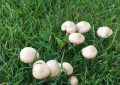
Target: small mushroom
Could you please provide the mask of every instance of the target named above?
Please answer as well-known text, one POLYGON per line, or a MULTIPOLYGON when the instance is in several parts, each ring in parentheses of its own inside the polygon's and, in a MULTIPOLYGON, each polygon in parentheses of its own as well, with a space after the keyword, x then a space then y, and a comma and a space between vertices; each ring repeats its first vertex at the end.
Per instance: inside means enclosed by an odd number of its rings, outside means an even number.
POLYGON ((69 78, 70 84, 71 85, 78 85, 79 81, 78 83, 78 80, 76 76, 72 76, 69 78))
POLYGON ((98 27, 97 34, 98 36, 102 38, 107 38, 113 34, 113 31, 108 27, 100 27, 99 29, 98 27))
POLYGON ((22 49, 20 53, 20 60, 25 63, 30 63, 34 62, 35 59, 39 57, 39 54, 34 48, 30 47, 26 47, 22 49))
POLYGON ((34 78, 39 79, 43 79, 47 78, 50 74, 50 70, 47 64, 42 60, 37 60, 39 61, 36 61, 33 65, 32 73, 34 77, 34 78))
POLYGON ((47 62, 46 63, 48 66, 51 72, 50 75, 51 78, 54 78, 58 76, 60 72, 60 70, 59 63, 55 60, 50 60, 47 62))
POLYGON ((75 33, 77 31, 76 24, 75 26, 74 22, 70 21, 67 21, 63 23, 61 27, 62 32, 63 31, 65 31, 69 34, 70 33, 75 33))
POLYGON ((85 58, 90 59, 95 58, 97 54, 97 50, 95 46, 91 45, 88 46, 82 49, 82 54, 85 58))
POLYGON ((85 37, 80 33, 71 33, 69 36, 69 42, 74 43, 72 44, 77 45, 83 43, 85 41, 85 37))
POLYGON ((91 28, 91 26, 88 22, 84 21, 82 21, 78 23, 77 22, 76 26, 78 30, 80 33, 84 33, 88 32, 91 28))
POLYGON ((71 64, 67 62, 63 62, 62 67, 63 65, 63 68, 65 71, 67 75, 71 75, 73 72, 73 68, 71 64))

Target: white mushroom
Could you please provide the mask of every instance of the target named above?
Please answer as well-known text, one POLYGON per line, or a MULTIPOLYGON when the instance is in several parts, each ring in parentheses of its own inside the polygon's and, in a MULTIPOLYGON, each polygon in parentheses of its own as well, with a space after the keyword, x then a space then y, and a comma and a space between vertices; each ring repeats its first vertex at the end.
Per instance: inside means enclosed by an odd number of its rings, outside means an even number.
POLYGON ((76 76, 72 76, 69 78, 70 84, 71 85, 78 85, 79 81, 78 83, 78 80, 76 76))
POLYGON ((43 79, 47 78, 50 74, 50 70, 47 64, 42 60, 37 60, 39 61, 36 61, 33 65, 32 73, 35 78, 38 79, 43 79))
POLYGON ((50 77, 53 78, 57 77, 59 75, 60 71, 59 63, 55 60, 50 60, 47 62, 46 63, 50 69, 51 73, 50 72, 50 77))
POLYGON ((67 75, 71 75, 73 72, 73 68, 71 64, 67 62, 63 62, 62 67, 63 65, 63 68, 65 71, 67 75))
POLYGON ((100 27, 99 29, 98 27, 97 34, 98 36, 102 38, 106 38, 112 35, 113 33, 113 31, 108 27, 100 27))
POLYGON ((72 44, 77 45, 83 43, 85 41, 85 37, 80 33, 71 33, 69 36, 69 42, 74 43, 72 44))
POLYGON ((30 47, 26 47, 22 49, 20 53, 20 60, 25 63, 32 63, 35 59, 39 57, 39 54, 34 48, 30 47))
POLYGON ((75 26, 74 22, 70 21, 67 21, 63 23, 61 27, 62 32, 63 31, 66 31, 68 33, 75 33, 77 31, 76 24, 75 26))
POLYGON ((91 45, 88 46, 82 49, 82 54, 85 58, 90 59, 95 58, 97 54, 97 50, 95 46, 91 45))
POLYGON ((77 22, 76 26, 78 30, 80 33, 84 33, 88 32, 91 28, 91 26, 88 22, 84 21, 82 21, 78 23, 77 22))

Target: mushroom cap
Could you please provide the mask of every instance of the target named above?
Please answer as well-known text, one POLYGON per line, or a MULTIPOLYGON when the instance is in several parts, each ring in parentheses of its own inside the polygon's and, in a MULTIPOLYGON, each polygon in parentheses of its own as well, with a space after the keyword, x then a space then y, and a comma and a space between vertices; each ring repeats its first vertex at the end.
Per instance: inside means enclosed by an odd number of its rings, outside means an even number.
POLYGON ((97 31, 97 35, 102 38, 106 38, 112 35, 113 33, 113 31, 108 27, 99 27, 97 31))
POLYGON ((95 58, 97 54, 97 50, 95 46, 91 45, 88 46, 82 49, 82 54, 85 58, 90 59, 95 58))
POLYGON ((51 78, 57 77, 58 76, 60 72, 60 68, 58 62, 55 60, 50 60, 47 62, 46 63, 48 66, 51 72, 50 75, 51 78))
POLYGON ((38 79, 43 79, 47 78, 50 74, 50 70, 47 64, 42 60, 37 60, 39 61, 36 61, 33 65, 32 73, 35 78, 38 79))
POLYGON ((62 65, 64 70, 66 71, 67 75, 71 75, 73 72, 73 68, 71 64, 67 62, 63 62, 63 64, 62 65))
POLYGON ((39 54, 34 48, 30 47, 26 47, 22 49, 20 53, 20 60, 25 63, 32 63, 35 59, 36 58, 40 57, 39 56, 39 54))
POLYGON ((84 21, 80 21, 82 22, 78 22, 76 25, 77 28, 80 33, 84 33, 88 32, 91 28, 91 26, 88 22, 84 21))
POLYGON ((72 76, 69 78, 70 84, 71 85, 78 85, 79 81, 78 83, 78 80, 76 76, 72 76))
POLYGON ((68 33, 75 33, 77 31, 76 24, 75 26, 74 22, 70 21, 67 21, 63 23, 61 27, 62 32, 63 31, 66 31, 68 33))
POLYGON ((85 37, 80 33, 71 33, 69 36, 69 42, 73 43, 74 44, 80 44, 84 42, 85 41, 85 37))

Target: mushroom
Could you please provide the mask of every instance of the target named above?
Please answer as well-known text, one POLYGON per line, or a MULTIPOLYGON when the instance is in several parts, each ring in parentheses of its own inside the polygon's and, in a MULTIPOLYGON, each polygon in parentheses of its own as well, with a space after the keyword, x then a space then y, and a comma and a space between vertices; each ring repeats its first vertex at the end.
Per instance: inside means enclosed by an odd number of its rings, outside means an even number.
POLYGON ((88 22, 84 21, 80 21, 82 22, 78 22, 76 25, 77 28, 80 33, 84 33, 88 32, 91 28, 91 26, 88 22))
POLYGON ((79 81, 78 83, 78 80, 76 76, 72 76, 69 78, 70 84, 71 85, 78 85, 79 81))
POLYGON ((69 42, 74 43, 72 44, 77 45, 83 43, 85 41, 85 37, 80 33, 71 33, 69 36, 69 42))
POLYGON ((71 64, 67 62, 63 62, 62 67, 63 65, 63 68, 65 71, 67 75, 71 75, 73 72, 73 68, 71 64))
POLYGON ((47 78, 50 74, 50 70, 47 64, 42 60, 37 60, 39 61, 36 61, 33 65, 32 73, 34 77, 34 78, 39 79, 43 79, 47 78))
POLYGON ((47 62, 46 63, 48 66, 51 72, 50 75, 51 78, 54 78, 58 76, 60 72, 60 70, 59 63, 55 60, 50 60, 47 62))
POLYGON ((74 22, 70 21, 67 21, 63 23, 61 27, 62 32, 63 31, 65 31, 69 34, 70 33, 75 33, 77 31, 76 24, 75 26, 74 22))
POLYGON ((113 31, 108 27, 99 27, 97 31, 97 35, 102 38, 107 38, 113 34, 113 31))
POLYGON ((25 63, 32 63, 35 59, 39 57, 39 54, 34 48, 30 47, 26 47, 22 49, 20 53, 20 60, 25 63))
POLYGON ((95 58, 97 54, 97 50, 95 46, 91 45, 88 46, 82 49, 82 54, 85 58, 90 59, 95 58))

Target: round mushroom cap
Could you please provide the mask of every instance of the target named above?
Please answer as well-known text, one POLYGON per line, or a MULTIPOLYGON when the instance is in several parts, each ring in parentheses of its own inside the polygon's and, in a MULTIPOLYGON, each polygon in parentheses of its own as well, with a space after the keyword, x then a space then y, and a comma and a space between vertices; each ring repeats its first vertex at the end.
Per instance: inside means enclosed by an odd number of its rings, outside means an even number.
POLYGON ((50 70, 48 66, 43 60, 38 60, 40 61, 36 61, 33 65, 32 73, 34 77, 34 78, 39 79, 43 79, 47 78, 50 74, 50 70))
POLYGON ((108 27, 100 27, 99 29, 98 27, 97 34, 98 36, 102 38, 106 38, 112 35, 113 33, 113 31, 108 27))
POLYGON ((63 69, 66 71, 67 75, 71 75, 73 72, 73 68, 71 64, 67 62, 63 62, 62 66, 63 64, 63 69))
POLYGON ((88 32, 91 28, 91 26, 88 22, 84 21, 82 21, 78 23, 77 22, 76 26, 78 30, 80 33, 84 33, 88 32))
POLYGON ((82 54, 85 58, 90 59, 95 58, 97 54, 97 50, 95 46, 91 45, 88 46, 82 49, 82 54))
POLYGON ((58 62, 55 60, 50 60, 47 62, 45 63, 47 64, 49 68, 51 73, 50 72, 50 77, 53 78, 58 76, 60 72, 60 68, 58 62))
POLYGON ((76 24, 75 26, 74 22, 70 21, 67 21, 63 23, 61 27, 62 32, 63 31, 66 31, 68 33, 75 33, 77 31, 76 24))
POLYGON ((78 33, 73 33, 69 35, 69 42, 70 42, 74 44, 80 44, 84 42, 85 40, 85 38, 82 34, 78 33))
POLYGON ((39 54, 34 48, 30 47, 26 47, 22 49, 20 53, 20 60, 25 63, 32 63, 35 59, 39 57, 39 54))
POLYGON ((72 76, 69 78, 70 84, 71 85, 78 85, 79 81, 78 83, 78 80, 76 76, 72 76))

